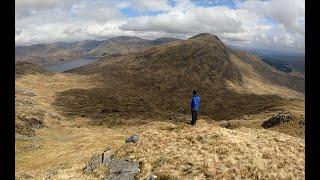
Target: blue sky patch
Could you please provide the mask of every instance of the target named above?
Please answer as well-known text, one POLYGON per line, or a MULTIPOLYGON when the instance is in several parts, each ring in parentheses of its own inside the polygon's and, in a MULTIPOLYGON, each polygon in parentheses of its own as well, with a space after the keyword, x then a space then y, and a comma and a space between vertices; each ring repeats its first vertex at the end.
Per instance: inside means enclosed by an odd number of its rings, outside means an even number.
POLYGON ((191 2, 198 6, 205 7, 223 6, 226 6, 232 9, 235 9, 236 7, 236 5, 234 1, 230 0, 191 0, 191 2))
POLYGON ((159 14, 160 14, 164 13, 162 11, 154 12, 150 11, 146 12, 139 12, 139 11, 132 8, 124 8, 120 9, 121 12, 129 17, 147 16, 155 16, 159 14))

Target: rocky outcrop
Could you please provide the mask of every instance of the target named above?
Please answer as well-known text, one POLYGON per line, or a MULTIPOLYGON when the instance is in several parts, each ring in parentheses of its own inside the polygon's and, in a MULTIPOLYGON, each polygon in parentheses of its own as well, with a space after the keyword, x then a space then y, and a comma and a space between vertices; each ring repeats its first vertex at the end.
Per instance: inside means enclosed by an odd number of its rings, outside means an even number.
POLYGON ((133 180, 135 175, 136 174, 140 172, 139 165, 140 164, 136 162, 127 157, 126 157, 118 159, 118 158, 113 158, 109 166, 109 175, 105 177, 105 180, 133 180))
POLYGON ((269 128, 274 127, 280 124, 288 122, 294 119, 294 116, 289 112, 280 112, 270 117, 263 122, 262 127, 265 128, 269 128))
POLYGON ((147 176, 146 180, 154 180, 158 177, 155 175, 151 174, 147 176))
POLYGON ((15 92, 16 96, 18 94, 25 96, 27 96, 32 97, 38 95, 36 93, 32 91, 27 89, 17 88, 16 87, 15 92))
POLYGON ((304 120, 300 120, 299 123, 300 127, 304 127, 305 125, 305 121, 304 120))
POLYGON ((16 133, 18 133, 22 135, 31 136, 35 136, 35 130, 38 129, 42 128, 44 127, 43 122, 44 115, 41 110, 37 112, 35 111, 26 112, 16 111, 15 124, 15 129, 16 133))
POLYGON ((43 124, 43 117, 38 117, 34 116, 28 117, 29 116, 20 118, 28 127, 35 129, 43 128, 44 127, 43 124))
POLYGON ((83 172, 87 173, 91 173, 92 172, 96 169, 100 167, 102 165, 107 166, 111 161, 110 149, 111 148, 107 147, 106 148, 102 154, 100 156, 96 154, 93 155, 86 166, 83 168, 83 172))
POLYGON ((33 90, 34 89, 27 89, 16 86, 15 91, 15 132, 19 134, 24 135, 31 137, 31 136, 35 136, 35 130, 45 127, 45 121, 52 120, 56 120, 60 121, 64 118, 59 114, 53 110, 49 108, 45 108, 35 99, 37 95, 33 90))
POLYGON ((94 171, 102 166, 107 166, 109 170, 107 174, 104 179, 107 180, 133 180, 135 175, 140 172, 139 165, 139 163, 134 161, 128 157, 117 158, 110 154, 111 150, 108 146, 101 155, 94 154, 90 159, 87 165, 83 168, 83 172, 88 174, 94 172, 94 171))
POLYGON ((139 139, 140 138, 139 135, 135 134, 133 134, 133 135, 127 138, 126 138, 125 142, 128 143, 136 143, 139 139))
POLYGON ((221 127, 229 129, 231 128, 231 123, 226 121, 222 121, 219 123, 220 127, 221 127))
POLYGON ((102 162, 101 157, 96 154, 94 154, 91 158, 89 162, 85 168, 82 170, 86 173, 90 173, 93 172, 96 168, 100 167, 100 166, 102 162))

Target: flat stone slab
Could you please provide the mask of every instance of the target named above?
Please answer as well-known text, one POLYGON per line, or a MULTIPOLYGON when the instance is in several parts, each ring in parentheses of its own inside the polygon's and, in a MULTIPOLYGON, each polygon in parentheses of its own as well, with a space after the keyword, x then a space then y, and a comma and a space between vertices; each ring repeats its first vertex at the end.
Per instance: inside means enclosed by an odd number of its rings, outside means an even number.
POLYGON ((109 175, 107 175, 105 179, 108 180, 132 180, 136 179, 133 177, 138 173, 140 172, 139 165, 139 163, 135 162, 129 158, 127 157, 125 157, 120 159, 116 158, 112 159, 111 164, 110 162, 109 168, 110 170, 109 175))

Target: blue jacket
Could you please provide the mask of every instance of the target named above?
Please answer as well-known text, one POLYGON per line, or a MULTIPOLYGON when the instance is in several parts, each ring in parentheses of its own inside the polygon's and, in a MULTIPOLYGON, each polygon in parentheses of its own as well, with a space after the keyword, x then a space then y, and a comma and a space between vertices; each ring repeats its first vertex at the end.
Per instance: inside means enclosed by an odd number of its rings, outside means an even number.
POLYGON ((200 97, 198 95, 194 95, 192 98, 191 105, 191 109, 195 111, 198 111, 200 103, 200 97))

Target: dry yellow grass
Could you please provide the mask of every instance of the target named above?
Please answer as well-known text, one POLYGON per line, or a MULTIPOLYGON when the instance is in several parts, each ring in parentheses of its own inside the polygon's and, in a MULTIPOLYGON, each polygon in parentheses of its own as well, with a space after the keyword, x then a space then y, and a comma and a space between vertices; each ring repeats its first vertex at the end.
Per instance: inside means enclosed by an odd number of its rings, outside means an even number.
MULTIPOLYGON (((142 161, 141 172, 137 178, 142 179, 151 172, 158 175, 159 179, 163 178, 194 179, 228 179, 232 178, 239 179, 304 179, 304 143, 302 139, 267 130, 261 130, 242 127, 234 130, 219 127, 216 123, 208 124, 201 119, 195 127, 187 124, 177 124, 154 122, 140 126, 120 127, 108 128, 104 126, 91 126, 92 119, 79 117, 72 118, 65 117, 60 121, 45 116, 44 123, 45 127, 36 131, 36 137, 27 137, 16 134, 16 179, 50 179, 100 179, 106 174, 105 169, 97 171, 90 175, 83 174, 82 169, 94 153, 101 153, 107 145, 114 151, 118 149, 116 156, 129 156, 136 160, 142 161), (141 137, 137 144, 124 144, 125 138, 133 133, 139 133, 141 137)), ((51 105, 56 97, 56 93, 70 89, 78 88, 83 89, 101 86, 94 76, 84 76, 73 74, 55 74, 51 76, 39 75, 27 75, 16 80, 16 87, 21 87, 34 91, 38 96, 30 97, 40 105, 45 111, 60 114, 51 105)), ((294 110, 300 115, 302 105, 294 110)), ((295 104, 288 105, 288 109, 294 109, 295 104)), ((254 117, 261 121, 262 117, 254 117)))
POLYGON ((135 160, 143 162, 142 168, 138 178, 143 179, 151 172, 159 177, 169 177, 179 179, 304 179, 304 143, 302 139, 266 130, 260 130, 248 128, 242 128, 235 130, 231 130, 220 127, 214 124, 207 124, 204 120, 200 120, 196 126, 167 124, 165 123, 151 123, 142 128, 141 135, 141 140, 136 144, 126 144, 115 154, 118 156, 129 156, 135 160))
POLYGON ((82 169, 94 153, 100 153, 107 145, 113 149, 119 148, 124 143, 125 134, 103 127, 95 126, 89 126, 83 118, 78 124, 77 121, 70 123, 66 122, 62 122, 58 124, 50 124, 50 127, 41 129, 37 131, 37 137, 29 138, 31 140, 24 140, 18 137, 16 139, 16 151, 20 149, 20 152, 16 154, 16 176, 19 177, 23 174, 28 174, 34 177, 34 179, 42 179, 49 178, 51 173, 53 179, 95 179, 95 176, 86 176, 82 173, 82 169), (37 148, 30 151, 21 151, 22 150, 29 146, 37 148))
POLYGON ((55 124, 50 124, 50 128, 44 128, 37 131, 37 137, 32 140, 17 140, 16 146, 22 147, 30 145, 38 148, 32 151, 16 153, 16 174, 18 178, 25 174, 29 174, 35 179, 43 179, 51 177, 53 179, 95 179, 103 177, 106 172, 98 171, 91 175, 82 174, 82 169, 94 153, 101 153, 106 146, 111 147, 113 153, 118 148, 116 156, 128 156, 138 161, 142 161, 141 172, 137 179, 143 179, 151 172, 159 177, 168 177, 180 179, 234 179, 304 179, 304 143, 302 139, 271 131, 246 128, 231 130, 219 127, 215 124, 208 124, 203 120, 199 120, 197 126, 192 126, 185 124, 178 125, 159 122, 153 123, 138 127, 126 127, 111 129, 101 126, 92 126, 88 124, 86 119, 79 118, 71 122, 63 122, 55 124), (141 137, 137 144, 125 144, 124 139, 132 133, 138 133, 141 137))

